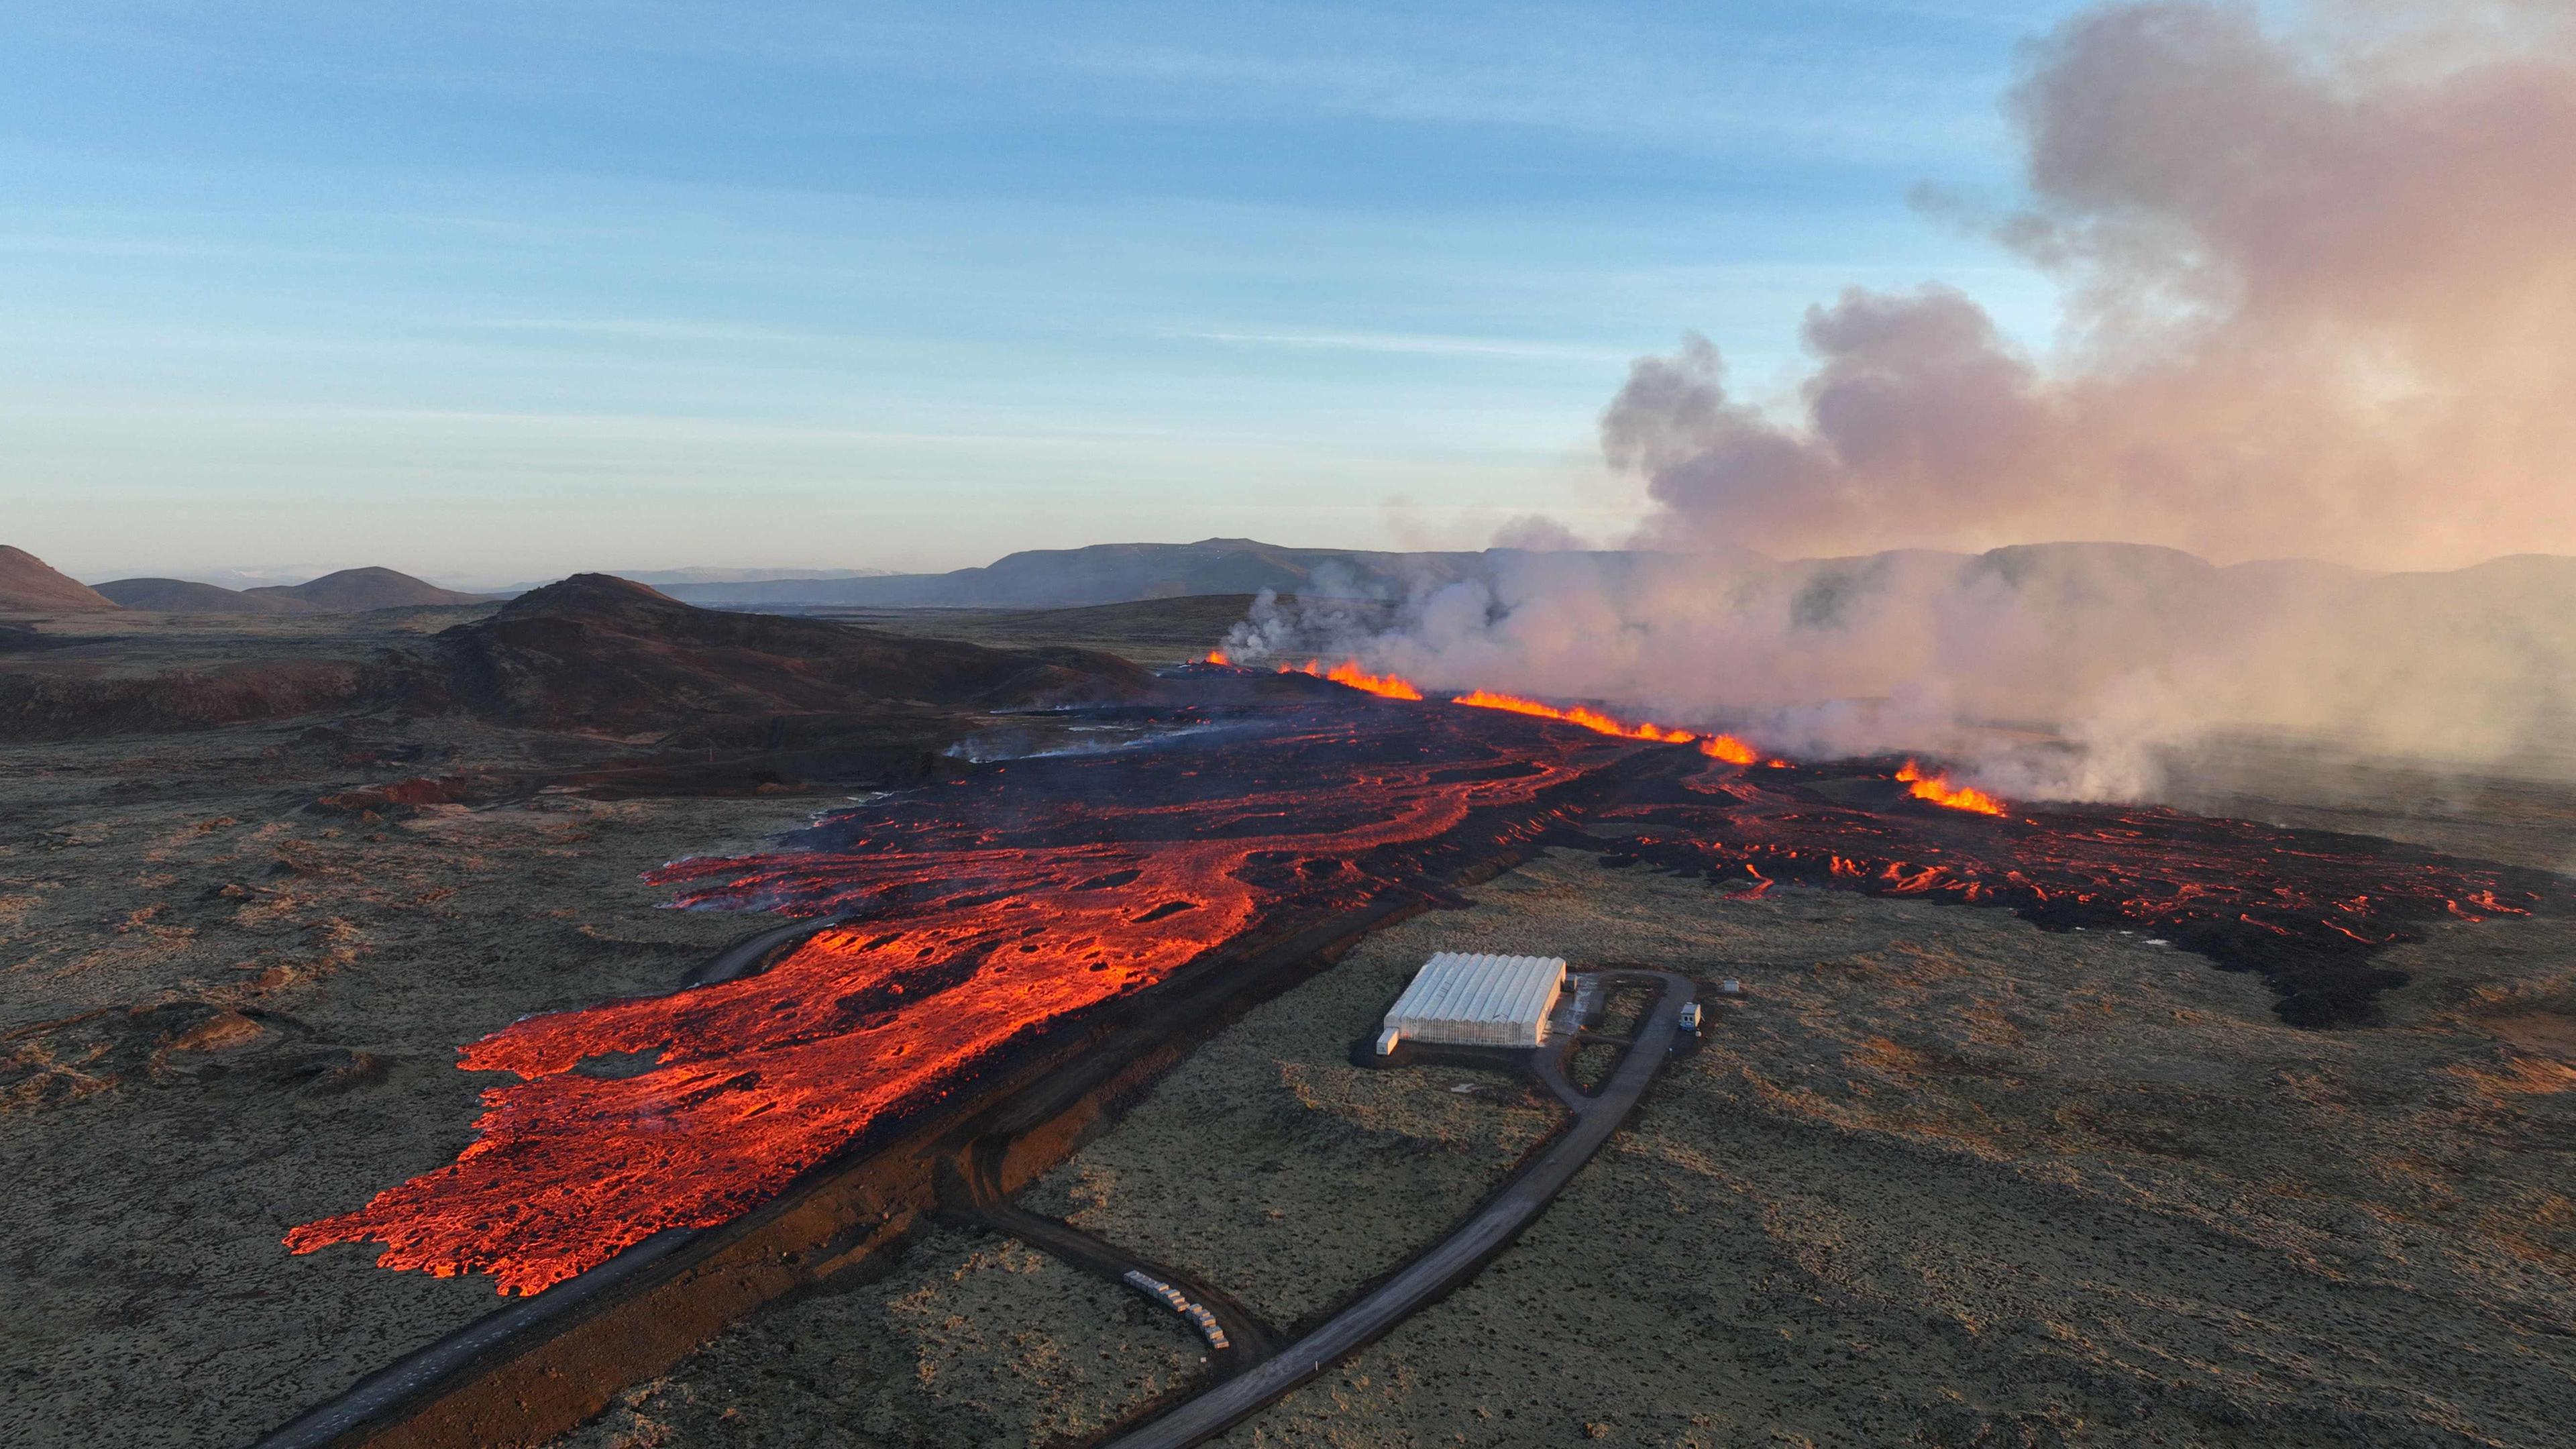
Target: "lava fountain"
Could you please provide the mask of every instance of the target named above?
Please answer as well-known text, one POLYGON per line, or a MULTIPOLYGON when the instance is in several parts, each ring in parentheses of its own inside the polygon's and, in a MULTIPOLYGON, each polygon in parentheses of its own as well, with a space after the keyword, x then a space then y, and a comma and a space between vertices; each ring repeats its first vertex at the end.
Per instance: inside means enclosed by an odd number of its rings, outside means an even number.
POLYGON ((1999 799, 1979 789, 1957 785, 1944 773, 1925 774, 1914 760, 1908 759, 1895 773, 1895 780, 1908 785, 1912 797, 1941 807, 1997 816, 2005 815, 2008 809, 1999 799))

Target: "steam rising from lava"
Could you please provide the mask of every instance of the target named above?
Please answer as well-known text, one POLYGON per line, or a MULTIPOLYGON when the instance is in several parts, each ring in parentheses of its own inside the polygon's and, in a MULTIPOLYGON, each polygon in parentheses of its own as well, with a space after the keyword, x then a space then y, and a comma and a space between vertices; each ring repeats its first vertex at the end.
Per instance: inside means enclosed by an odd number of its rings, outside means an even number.
POLYGON ((1307 928, 1356 929, 1365 913, 1442 900, 1464 867, 1500 865, 1546 847, 1604 851, 1604 865, 1650 862, 1757 898, 1780 883, 2009 909, 2050 928, 2129 928, 2272 982, 2285 1020, 2314 1026, 2367 1017, 2376 993, 2405 979, 2371 958, 2434 923, 2566 908, 2565 881, 2379 842, 2138 808, 1996 806, 1906 765, 1746 768, 1687 732, 1585 712, 1415 699, 1204 664, 1179 676, 1232 703, 1174 706, 1164 723, 1223 719, 1221 731, 1166 733, 1153 748, 1025 758, 837 812, 759 855, 684 861, 656 873, 691 905, 841 916, 757 976, 520 1020, 464 1047, 458 1065, 519 1078, 486 1090, 475 1138, 454 1161, 286 1235, 294 1251, 373 1240, 386 1267, 489 1273, 504 1292, 539 1292, 665 1229, 714 1227, 770 1199, 804 1173, 1010 1071, 1087 1045, 1055 1030, 1193 971, 1206 980, 1246 969, 1258 949, 1311 952, 1307 928), (593 1074, 597 1058, 647 1061, 593 1074))
POLYGON ((2375 576, 2313 564, 2211 565, 2188 554, 2142 546, 2056 544, 1964 555, 1920 550, 1796 563, 1659 554, 1496 554, 1491 579, 1429 588, 1393 611, 1356 612, 1344 601, 1259 601, 1226 650, 1247 662, 1332 650, 1436 692, 1484 691, 1543 700, 1562 712, 1582 700, 1700 734, 1731 733, 1794 759, 1913 753, 1964 763, 1967 782, 2013 798, 2156 798, 2165 764, 2220 735, 2249 732, 2534 774, 2576 774, 2576 560, 2510 559, 2456 573, 2375 576))
POLYGON ((2080 12, 2033 46, 2007 106, 2026 144, 2026 198, 1998 214, 1930 198, 2061 280, 2068 301, 2055 354, 2026 356, 1960 291, 1846 292, 1806 316, 1814 367, 1786 400, 1745 397, 1705 340, 1639 363, 1601 420, 1605 456, 1642 480, 1652 509, 1633 554, 1548 552, 1567 540, 1522 519, 1487 580, 1422 592, 1395 622, 1270 609, 1231 647, 1344 650, 1436 689, 1495 688, 1558 701, 1597 700, 1697 728, 1728 727, 1802 758, 1886 750, 1973 761, 1969 775, 2009 796, 2151 797, 2173 752, 2229 731, 2325 738, 2363 750, 2576 775, 2576 559, 2515 556, 2447 573, 2382 573, 2271 555, 2322 555, 2388 568, 2439 568, 2530 549, 2576 552, 2576 12, 2560 0, 2317 0, 2288 28, 2268 28, 2255 8, 2206 3, 2104 4, 2080 12), (2120 538, 2142 543, 1987 547, 2032 538, 2120 538), (1796 551, 1895 550, 1776 564, 1796 551))

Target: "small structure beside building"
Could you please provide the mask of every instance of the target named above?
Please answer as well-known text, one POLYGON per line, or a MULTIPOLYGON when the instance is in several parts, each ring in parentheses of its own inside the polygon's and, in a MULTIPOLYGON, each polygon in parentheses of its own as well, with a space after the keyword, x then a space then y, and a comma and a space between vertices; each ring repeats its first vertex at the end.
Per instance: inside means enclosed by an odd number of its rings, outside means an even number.
POLYGON ((1549 1018, 1566 986, 1567 964, 1563 958, 1443 952, 1433 955, 1388 1012, 1374 1048, 1379 1056, 1391 1055, 1399 1041, 1509 1049, 1538 1047, 1544 1041, 1549 1018))

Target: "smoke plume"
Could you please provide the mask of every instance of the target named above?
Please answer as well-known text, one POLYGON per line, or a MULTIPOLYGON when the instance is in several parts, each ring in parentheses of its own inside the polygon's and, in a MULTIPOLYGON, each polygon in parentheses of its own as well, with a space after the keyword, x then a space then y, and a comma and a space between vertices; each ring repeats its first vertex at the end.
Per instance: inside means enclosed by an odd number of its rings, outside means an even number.
POLYGON ((2576 48, 2564 0, 2339 0, 2270 31, 2251 7, 2196 3, 2098 5, 2031 45, 2008 105, 2026 147, 2026 200, 1998 215, 1935 199, 2060 279, 2067 304, 2049 355, 2027 355, 1959 290, 1849 291, 1808 311, 1802 335, 1815 365, 1785 404, 1740 396, 1706 340, 1639 362, 1601 420, 1605 456, 1642 477, 1654 507, 1631 553, 1548 552, 1564 536, 1523 520, 1484 580, 1420 592, 1392 629, 1271 609, 1242 632, 1252 646, 1323 636, 1434 686, 1478 685, 1624 702, 1681 723, 1742 725, 1769 747, 1814 754, 1893 748, 1952 752, 2008 791, 2149 795, 2161 753, 2228 731, 2283 733, 2448 760, 2495 761, 2565 737, 2576 716, 2576 559, 2481 558, 2576 548, 2576 48), (2130 543, 1998 546, 2069 537, 2130 543))

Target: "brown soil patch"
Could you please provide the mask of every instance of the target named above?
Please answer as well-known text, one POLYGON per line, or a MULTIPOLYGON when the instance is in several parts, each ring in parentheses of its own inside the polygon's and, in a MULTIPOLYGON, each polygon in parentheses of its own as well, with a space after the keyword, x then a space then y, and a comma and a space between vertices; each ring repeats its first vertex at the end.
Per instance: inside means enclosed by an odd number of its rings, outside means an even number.
POLYGON ((2478 1025, 2523 1051, 2576 1059, 2576 1016, 2558 1012, 2529 1012, 2513 1015, 2484 1018, 2478 1025))

